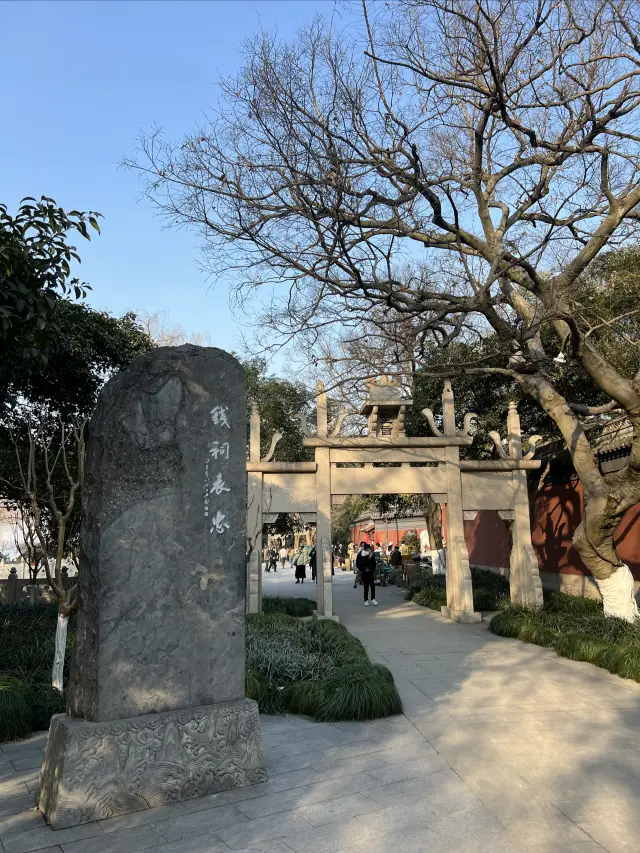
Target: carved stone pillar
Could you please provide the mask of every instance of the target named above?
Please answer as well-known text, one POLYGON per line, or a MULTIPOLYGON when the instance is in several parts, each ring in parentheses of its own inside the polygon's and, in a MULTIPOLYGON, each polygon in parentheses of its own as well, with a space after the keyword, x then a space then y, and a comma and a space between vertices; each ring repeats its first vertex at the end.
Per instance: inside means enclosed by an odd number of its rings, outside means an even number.
MULTIPOLYGON (((329 618, 333 618, 332 599, 332 584, 331 561, 332 557, 331 540, 331 472, 329 448, 318 447, 314 453, 317 465, 316 484, 317 517, 316 540, 317 580, 317 611, 319 615, 329 618)), ((328 433, 327 400, 323 383, 318 381, 317 410, 317 437, 326 437, 328 433)))
MULTIPOLYGON (((512 472, 514 488, 514 510, 511 530, 512 536, 512 548, 510 560, 510 593, 512 602, 523 606, 534 607, 542 606, 543 601, 542 586, 537 558, 532 544, 530 514, 526 471, 517 470, 512 472)), ((510 457, 515 460, 522 460, 522 444, 520 420, 516 404, 512 401, 509 405, 507 420, 509 451, 510 457)))
MULTIPOLYGON (((481 614, 474 611, 472 583, 467 550, 464 535, 464 519, 462 497, 462 485, 459 458, 459 447, 451 445, 445 449, 448 494, 446 508, 447 606, 441 608, 442 615, 459 622, 481 622, 481 614)), ((451 406, 453 402, 451 393, 451 406)))
MULTIPOLYGON (((263 484, 263 473, 249 472, 247 478, 247 612, 252 614, 261 612, 262 588, 262 538, 263 516, 262 496, 263 484)), ((261 425, 259 411, 254 404, 250 419, 249 461, 256 462, 260 461, 260 435, 261 425)))

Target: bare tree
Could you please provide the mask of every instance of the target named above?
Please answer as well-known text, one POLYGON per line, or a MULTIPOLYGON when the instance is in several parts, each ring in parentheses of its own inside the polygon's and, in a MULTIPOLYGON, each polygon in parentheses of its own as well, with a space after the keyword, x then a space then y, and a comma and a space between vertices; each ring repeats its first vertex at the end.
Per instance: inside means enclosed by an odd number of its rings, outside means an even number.
POLYGON ((623 245, 636 236, 640 211, 640 11, 637 0, 401 0, 362 8, 360 23, 342 34, 318 19, 290 44, 264 34, 246 46, 245 64, 237 76, 224 82, 221 106, 203 126, 174 146, 155 133, 143 138, 136 166, 147 174, 149 194, 175 222, 204 228, 212 272, 235 276, 240 294, 268 285, 276 294, 262 319, 283 342, 306 330, 308 347, 328 328, 385 328, 409 317, 417 338, 442 346, 488 330, 498 335, 502 348, 491 363, 449 365, 446 373, 499 374, 512 378, 556 422, 584 487, 584 518, 574 537, 575 546, 598 583, 607 612, 631 620, 637 616, 631 573, 617 555, 612 535, 623 512, 640 500, 640 375, 620 372, 601 346, 604 334, 619 334, 638 351, 635 309, 618 318, 602 317, 575 298, 575 287, 604 248, 623 245), (624 410, 635 432, 628 465, 615 475, 601 475, 582 423, 584 415, 600 416, 624 410), (555 380, 565 361, 577 367, 600 389, 602 404, 594 409, 561 394, 555 380))
POLYGON ((181 324, 175 324, 171 322, 167 312, 163 311, 151 313, 144 311, 136 314, 137 320, 151 340, 158 346, 178 346, 186 343, 190 343, 200 346, 211 346, 210 333, 193 333, 189 336, 181 324))
POLYGON ((78 583, 65 590, 62 573, 64 558, 75 551, 72 546, 79 519, 78 506, 84 468, 86 419, 73 420, 71 425, 66 424, 62 417, 50 417, 44 410, 37 421, 29 415, 26 424, 26 442, 14 437, 23 500, 25 505, 24 517, 28 519, 29 534, 43 566, 49 584, 56 598, 58 611, 52 679, 52 686, 62 692, 64 663, 69 616, 78 608, 78 583), (26 447, 26 455, 21 451, 26 447))
POLYGON ((30 583, 33 587, 36 583, 38 573, 42 566, 42 553, 35 527, 35 521, 31 508, 23 504, 18 504, 15 511, 16 522, 14 528, 14 543, 21 557, 28 567, 30 583))

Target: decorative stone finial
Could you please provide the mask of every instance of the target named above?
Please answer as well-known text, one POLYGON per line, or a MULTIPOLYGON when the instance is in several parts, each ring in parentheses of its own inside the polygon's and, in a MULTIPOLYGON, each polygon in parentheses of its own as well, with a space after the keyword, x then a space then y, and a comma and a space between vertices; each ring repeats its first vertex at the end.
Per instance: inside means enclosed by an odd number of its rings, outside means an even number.
POLYGON ((405 396, 406 391, 398 380, 391 376, 383 376, 378 379, 369 380, 366 384, 368 391, 368 397, 360 413, 368 418, 369 435, 392 437, 404 434, 406 409, 412 405, 412 399, 405 396))

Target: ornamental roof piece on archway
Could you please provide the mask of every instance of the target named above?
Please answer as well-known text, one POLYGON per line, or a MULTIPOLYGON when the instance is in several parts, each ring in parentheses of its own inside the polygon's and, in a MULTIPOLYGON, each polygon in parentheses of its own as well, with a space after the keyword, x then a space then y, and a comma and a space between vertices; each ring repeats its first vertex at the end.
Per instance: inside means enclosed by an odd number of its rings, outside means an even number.
POLYGON ((403 387, 399 382, 390 377, 384 376, 379 379, 374 379, 367 382, 368 397, 359 413, 367 417, 368 421, 369 435, 384 436, 399 436, 405 434, 405 410, 413 404, 413 399, 403 395, 403 387))
POLYGON ((374 406, 397 407, 403 406, 410 407, 414 401, 403 393, 403 387, 401 383, 390 377, 384 376, 379 379, 368 380, 365 384, 368 389, 368 396, 361 410, 361 414, 368 415, 374 406))

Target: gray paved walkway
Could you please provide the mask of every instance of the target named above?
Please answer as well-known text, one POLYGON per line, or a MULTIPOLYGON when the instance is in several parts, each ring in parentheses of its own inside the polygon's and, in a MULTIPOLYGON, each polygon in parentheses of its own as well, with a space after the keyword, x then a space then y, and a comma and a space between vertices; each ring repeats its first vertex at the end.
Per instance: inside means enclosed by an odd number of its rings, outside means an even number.
MULTIPOLYGON (((587 665, 560 659, 547 650, 492 636, 484 626, 460 626, 406 602, 394 587, 379 591, 380 607, 363 607, 361 590, 352 590, 352 576, 337 574, 334 589, 335 608, 344 623, 363 640, 372 657, 391 667, 405 703, 405 715, 372 723, 318 724, 299 718, 263 718, 263 733, 271 780, 263 785, 53 833, 30 807, 37 780, 44 735, 18 745, 5 745, 0 753, 0 852, 48 851, 52 853, 134 853, 152 849, 158 853, 216 853, 232 849, 282 853, 574 853, 638 853, 640 844, 637 816, 640 803, 640 686, 587 665)), ((287 570, 265 578, 266 593, 313 595, 313 585, 296 586, 287 570)))

